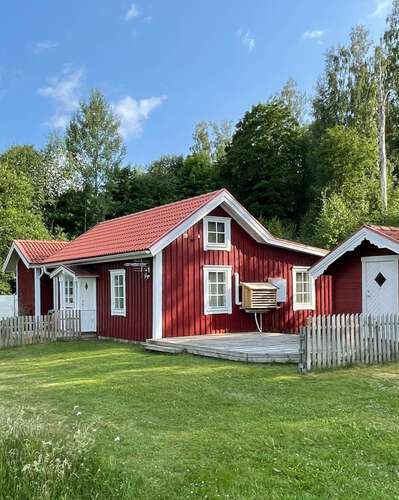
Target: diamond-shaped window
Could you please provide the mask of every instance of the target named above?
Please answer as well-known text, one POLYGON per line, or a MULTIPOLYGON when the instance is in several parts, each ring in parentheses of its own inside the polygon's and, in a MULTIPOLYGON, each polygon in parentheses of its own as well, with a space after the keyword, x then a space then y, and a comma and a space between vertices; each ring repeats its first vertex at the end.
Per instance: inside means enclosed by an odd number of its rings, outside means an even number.
POLYGON ((380 271, 375 278, 376 283, 381 287, 385 283, 386 279, 382 273, 380 271))

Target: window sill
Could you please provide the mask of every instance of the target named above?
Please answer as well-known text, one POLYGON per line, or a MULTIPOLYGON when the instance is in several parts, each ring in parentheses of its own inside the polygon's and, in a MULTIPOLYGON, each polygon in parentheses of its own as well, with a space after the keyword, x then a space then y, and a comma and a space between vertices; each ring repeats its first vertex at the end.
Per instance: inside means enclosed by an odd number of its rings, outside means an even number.
POLYGON ((315 306, 311 304, 295 304, 293 307, 294 312, 295 311, 308 310, 315 310, 315 306))
POLYGON ((111 311, 111 316, 120 316, 125 317, 126 315, 126 311, 111 311))
POLYGON ((231 251, 231 245, 219 245, 205 244, 204 249, 206 251, 213 251, 211 250, 218 251, 231 251))
POLYGON ((222 309, 224 310, 218 309, 214 309, 216 310, 208 310, 203 314, 208 315, 225 314, 232 314, 232 311, 229 309, 222 309))

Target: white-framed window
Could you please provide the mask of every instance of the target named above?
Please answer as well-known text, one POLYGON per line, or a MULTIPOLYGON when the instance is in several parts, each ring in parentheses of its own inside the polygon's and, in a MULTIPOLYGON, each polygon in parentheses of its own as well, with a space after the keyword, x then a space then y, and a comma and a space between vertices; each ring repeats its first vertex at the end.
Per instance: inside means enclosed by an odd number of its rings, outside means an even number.
POLYGON ((302 310, 315 309, 315 284, 314 279, 310 276, 309 271, 309 267, 299 266, 293 266, 293 310, 302 310))
POLYGON ((204 314, 232 314, 232 299, 231 276, 231 266, 204 266, 204 314))
POLYGON ((126 316, 126 290, 125 269, 119 270, 111 270, 110 273, 111 299, 111 315, 126 316))
POLYGON ((203 218, 204 228, 204 250, 225 250, 230 251, 231 247, 231 219, 226 217, 217 217, 209 216, 203 218))
POLYGON ((64 307, 67 308, 73 308, 74 306, 74 280, 72 279, 68 279, 64 281, 64 307))

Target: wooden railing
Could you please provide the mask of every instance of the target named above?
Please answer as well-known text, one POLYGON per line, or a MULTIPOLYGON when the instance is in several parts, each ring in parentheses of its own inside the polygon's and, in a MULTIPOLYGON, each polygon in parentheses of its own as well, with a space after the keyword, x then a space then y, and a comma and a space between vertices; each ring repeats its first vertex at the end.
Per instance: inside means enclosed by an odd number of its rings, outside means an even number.
POLYGON ((0 319, 0 348, 12 347, 38 343, 49 342, 59 340, 77 338, 81 336, 81 324, 80 311, 59 311, 52 314, 37 317, 33 316, 19 316, 0 319))
POLYGON ((300 330, 300 353, 299 370, 303 372, 318 369, 333 368, 355 364, 364 364, 381 363, 399 360, 399 314, 393 314, 370 316, 356 314, 350 315, 337 315, 310 317, 306 326, 300 330))

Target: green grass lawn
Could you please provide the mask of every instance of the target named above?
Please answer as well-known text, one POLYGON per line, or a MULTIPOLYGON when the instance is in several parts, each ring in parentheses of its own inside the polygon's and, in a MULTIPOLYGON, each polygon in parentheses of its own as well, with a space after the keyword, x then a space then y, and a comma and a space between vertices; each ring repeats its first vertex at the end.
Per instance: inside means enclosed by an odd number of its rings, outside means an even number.
POLYGON ((98 446, 104 456, 129 474, 132 484, 131 497, 140 499, 221 498, 237 499, 290 498, 397 498, 399 494, 399 365, 349 369, 302 376, 297 374, 295 366, 282 365, 260 366, 181 355, 173 356, 147 353, 140 347, 104 342, 81 342, 39 345, 0 351, 0 406, 29 408, 36 414, 47 414, 46 418, 73 423, 76 419, 93 426, 98 446))

